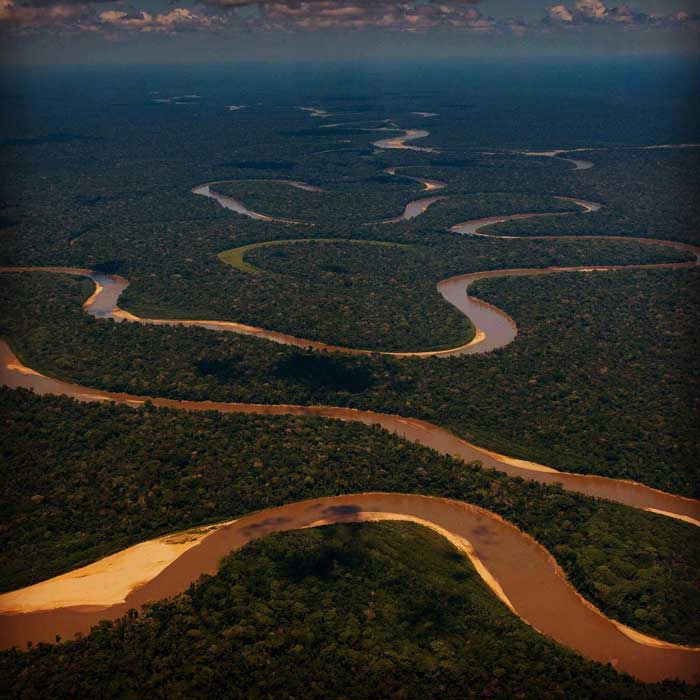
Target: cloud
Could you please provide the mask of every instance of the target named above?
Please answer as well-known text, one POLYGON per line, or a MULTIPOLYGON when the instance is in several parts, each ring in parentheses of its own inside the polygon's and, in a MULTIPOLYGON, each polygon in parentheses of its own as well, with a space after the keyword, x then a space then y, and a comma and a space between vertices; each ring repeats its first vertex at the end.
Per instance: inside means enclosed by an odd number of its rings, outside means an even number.
MULTIPOLYGON (((265 5, 284 5, 291 7, 302 5, 319 5, 330 4, 343 5, 342 0, 229 0, 199 0, 205 4, 214 4, 219 6, 234 7, 243 7, 256 6, 261 7, 265 5)), ((382 4, 382 0, 358 0, 354 5, 369 7, 384 4, 396 6, 412 4, 409 2, 403 2, 400 0, 391 1, 387 0, 382 4)), ((448 0, 451 4, 470 5, 478 5, 482 0, 448 0)), ((421 0, 423 1, 415 4, 441 4, 440 0, 421 0)))
POLYGON ((0 0, 0 27, 5 33, 23 35, 44 32, 57 34, 102 33, 112 38, 124 33, 148 33, 171 34, 189 31, 212 31, 223 29, 228 23, 227 17, 207 12, 196 11, 191 8, 177 7, 162 13, 153 13, 143 10, 132 10, 111 9, 97 12, 95 4, 108 0, 93 0, 85 2, 67 0, 56 4, 49 4, 42 0, 37 4, 19 4, 13 0, 0 0))
POLYGON ((608 8, 602 0, 576 0, 575 4, 571 6, 560 4, 547 7, 548 15, 544 22, 549 24, 567 27, 583 27, 589 25, 617 25, 626 28, 635 28, 676 27, 685 26, 696 29, 700 23, 700 16, 682 12, 666 14, 649 14, 633 10, 627 4, 608 8))
POLYGON ((563 5, 556 5, 548 8, 549 18, 552 22, 557 22, 568 23, 573 21, 573 15, 567 7, 563 5))
POLYGON ((78 24, 89 14, 87 7, 80 3, 62 3, 43 6, 25 5, 18 5, 12 0, 0 0, 0 26, 10 30, 22 30, 26 28, 37 28, 51 26, 66 26, 78 24))
POLYGON ((295 33, 325 31, 359 31, 369 29, 411 33, 444 30, 469 34, 513 35, 536 34, 557 28, 582 30, 595 25, 619 26, 623 29, 667 27, 683 27, 700 28, 700 17, 683 12, 666 15, 650 15, 632 10, 626 5, 607 7, 603 0, 574 0, 549 6, 544 20, 527 22, 517 18, 495 18, 483 13, 479 0, 183 0, 183 4, 162 12, 128 7, 118 0, 0 0, 0 31, 22 35, 40 32, 66 34, 96 31, 112 38, 136 33, 172 35, 188 32, 216 32, 236 34, 245 31, 295 33), (115 3, 99 12, 105 2, 115 3))
POLYGON ((577 0, 575 7, 575 11, 586 17, 596 19, 603 19, 607 13, 607 9, 601 0, 577 0))
MULTIPOLYGON (((270 0, 259 5, 261 23, 264 28, 273 31, 360 30, 370 28, 378 28, 396 31, 419 32, 439 28, 449 28, 477 32, 493 31, 500 25, 495 19, 483 15, 477 7, 478 0, 453 0, 437 1, 405 0, 401 1, 379 0, 372 2, 365 0, 304 0, 294 3, 270 0)), ((230 4, 237 0, 204 0, 210 4, 230 4)))
POLYGON ((114 10, 108 10, 99 13, 98 19, 101 24, 120 29, 133 30, 143 33, 173 33, 181 31, 190 31, 207 30, 220 26, 224 19, 218 16, 202 14, 187 8, 175 8, 166 13, 152 14, 146 11, 129 12, 114 10))
POLYGON ((548 16, 542 21, 527 22, 518 18, 494 18, 482 13, 479 0, 197 0, 206 5, 232 9, 253 6, 257 8, 257 21, 251 21, 251 25, 267 31, 285 31, 356 30, 375 28, 397 31, 416 32, 445 29, 476 33, 537 33, 550 26, 571 27, 584 27, 590 25, 618 25, 624 28, 674 26, 697 27, 700 23, 698 16, 681 12, 664 15, 650 15, 630 9, 626 4, 608 8, 602 0, 572 0, 573 4, 556 4, 547 8, 548 16))

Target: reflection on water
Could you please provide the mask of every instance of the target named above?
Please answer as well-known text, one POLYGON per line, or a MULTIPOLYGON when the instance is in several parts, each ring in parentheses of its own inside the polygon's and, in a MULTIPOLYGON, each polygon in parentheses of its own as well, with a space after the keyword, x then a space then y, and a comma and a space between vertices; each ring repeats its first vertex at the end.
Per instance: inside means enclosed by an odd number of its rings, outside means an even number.
MULTIPOLYGON (((283 223, 288 224, 305 224, 305 222, 294 220, 270 216, 250 210, 241 202, 233 197, 221 194, 216 191, 208 184, 203 184, 192 189, 192 193, 198 195, 207 197, 215 200, 224 208, 230 210, 254 220, 283 223)), ((310 186, 300 186, 304 184, 294 182, 293 186, 311 191, 320 191, 310 186)))
POLYGON ((391 137, 373 142, 372 145, 380 149, 388 149, 411 150, 426 152, 436 152, 435 149, 416 146, 406 142, 424 138, 430 135, 429 131, 418 129, 409 129, 404 131, 404 135, 391 137))

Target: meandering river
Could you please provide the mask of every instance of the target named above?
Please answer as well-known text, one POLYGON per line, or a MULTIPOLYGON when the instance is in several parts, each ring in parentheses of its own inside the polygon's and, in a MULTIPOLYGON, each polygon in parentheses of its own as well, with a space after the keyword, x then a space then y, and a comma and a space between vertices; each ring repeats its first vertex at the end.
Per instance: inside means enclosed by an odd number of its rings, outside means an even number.
MULTIPOLYGON (((326 498, 269 509, 211 529, 189 546, 171 547, 146 581, 136 565, 132 547, 119 555, 111 599, 105 602, 105 590, 95 597, 94 572, 105 572, 99 561, 87 572, 74 572, 0 597, 0 645, 23 645, 28 639, 52 641, 57 633, 66 638, 87 630, 100 619, 115 618, 144 603, 181 592, 202 573, 213 573, 224 555, 267 533, 348 521, 401 520, 415 521, 444 535, 472 560, 479 574, 501 600, 532 627, 589 658, 605 662, 648 682, 673 677, 700 683, 700 651, 649 638, 605 617, 571 587, 551 555, 540 544, 491 512, 464 503, 416 495, 370 493, 326 498), (67 585, 83 586, 85 594, 80 605, 50 604, 63 599, 67 585)), ((469 463, 477 460, 487 467, 545 484, 558 483, 568 490, 602 498, 700 525, 700 501, 669 494, 629 481, 565 472, 487 451, 425 421, 393 415, 338 407, 199 402, 107 392, 51 378, 23 365, 4 341, 0 341, 0 379, 6 386, 30 388, 40 394, 64 394, 82 401, 112 401, 137 407, 149 400, 158 406, 191 411, 211 410, 271 415, 319 416, 380 426, 415 443, 425 445, 469 463)), ((488 352, 505 346, 517 336, 517 326, 504 312, 467 294, 471 283, 482 278, 630 269, 678 269, 698 265, 700 249, 688 244, 639 238, 559 236, 563 239, 608 239, 669 246, 691 253, 696 259, 683 263, 498 270, 460 275, 437 283, 442 296, 471 319, 477 331, 471 342, 449 350, 385 354, 397 356, 441 356, 488 352)), ((332 346, 234 322, 140 318, 119 308, 118 299, 128 284, 127 279, 79 268, 44 267, 40 268, 2 268, 2 272, 39 271, 89 276, 97 289, 84 305, 85 310, 96 317, 144 323, 195 326, 247 334, 300 347, 356 353, 373 351, 332 346)), ((484 227, 512 219, 570 214, 557 212, 519 214, 468 221, 449 229, 466 235, 485 235, 484 227)), ((215 198, 221 205, 255 219, 300 224, 304 222, 275 218, 249 210, 241 203, 210 190, 211 183, 194 188, 193 193, 215 198)), ((429 135, 423 130, 408 130, 405 135, 374 142, 375 147, 426 150, 405 143, 429 135)), ((439 196, 409 203, 400 219, 412 218, 426 210, 439 196)), ((582 207, 582 213, 598 211, 598 203, 561 197, 582 207)), ((445 183, 400 174, 422 183, 426 190, 440 189, 445 183)), ((291 186, 314 191, 320 189, 294 181, 284 181, 291 186)), ((564 151, 528 154, 555 156, 564 151)), ((385 171, 398 176, 396 167, 385 171)))
POLYGON ((585 151, 589 149, 573 149, 569 150, 559 149, 546 151, 527 151, 523 152, 523 155, 536 157, 545 157, 556 158, 570 163, 574 165, 574 170, 588 170, 594 167, 594 163, 590 161, 574 158, 562 157, 562 154, 574 153, 580 151, 585 151))
MULTIPOLYGON (((472 340, 451 348, 435 350, 390 352, 333 345, 238 322, 196 319, 160 319, 139 317, 118 307, 118 299, 129 283, 124 277, 78 268, 54 267, 5 267, 1 271, 41 271, 88 276, 95 282, 96 291, 84 304, 85 311, 96 317, 158 325, 196 326, 214 330, 249 335, 297 347, 362 355, 381 354, 396 357, 443 357, 483 353, 504 347, 513 341, 517 334, 517 327, 512 318, 499 309, 468 294, 469 287, 477 280, 505 276, 528 276, 577 272, 653 269, 679 269, 697 266, 700 260, 700 248, 686 243, 653 239, 616 236, 533 236, 529 239, 564 240, 610 240, 671 247, 691 254, 696 259, 685 262, 619 265, 505 269, 462 274, 438 282, 437 289, 444 299, 468 317, 476 330, 472 340)), ((601 204, 572 198, 560 197, 560 199, 573 202, 582 208, 581 212, 551 212, 525 213, 471 220, 452 226, 451 231, 466 235, 489 236, 482 231, 488 226, 510 220, 591 213, 600 210, 601 204)), ((497 236, 501 238, 517 238, 509 236, 497 236)), ((427 199, 421 201, 433 203, 427 199)))
MULTIPOLYGON (((306 222, 278 217, 275 217, 248 209, 241 201, 227 195, 222 194, 213 189, 216 184, 223 184, 220 182, 210 182, 195 187, 191 190, 193 194, 210 198, 215 200, 224 208, 255 220, 296 225, 313 225, 306 222)), ((276 182, 307 191, 314 191, 319 192, 324 190, 296 181, 268 180, 263 180, 260 182, 276 182)))
MULTIPOLYGON (((90 584, 85 585, 86 601, 84 605, 12 614, 8 609, 8 596, 0 596, 0 643, 4 646, 24 643, 28 639, 54 639, 56 634, 71 638, 76 632, 84 633, 101 619, 113 619, 147 602, 178 594, 204 573, 215 573, 222 557, 253 540, 275 532, 294 530, 341 522, 359 522, 379 520, 404 520, 417 522, 445 536, 472 561, 478 573, 497 596, 523 620, 540 632, 591 659, 612 664, 617 670, 629 673, 644 681, 656 681, 675 676, 689 682, 700 682, 700 649, 686 648, 644 636, 608 618, 577 593, 547 550, 514 526, 491 512, 462 502, 425 496, 388 493, 366 493, 316 499, 265 510, 226 524, 210 533, 178 556, 156 576, 132 589, 128 581, 138 577, 138 571, 129 571, 128 555, 119 565, 125 569, 123 600, 109 605, 90 604, 90 584)), ((49 580, 43 586, 59 585, 49 580)))
POLYGON ((0 383, 13 388, 30 388, 38 394, 65 395, 84 401, 109 401, 138 407, 148 401, 157 406, 190 411, 214 410, 225 413, 242 413, 266 415, 287 415, 323 417, 372 425, 377 425, 412 442, 430 447, 443 454, 453 456, 467 463, 479 461, 487 468, 493 468, 511 475, 547 484, 558 483, 568 490, 621 503, 700 525, 700 501, 660 491, 639 483, 605 477, 562 472, 546 466, 498 454, 463 440, 446 430, 426 421, 395 415, 342 407, 280 404, 257 404, 202 401, 189 401, 105 391, 60 380, 42 374, 23 364, 15 355, 5 341, 0 340, 0 383))
POLYGON ((420 147, 407 142, 424 138, 430 135, 429 131, 421 129, 409 129, 404 131, 403 135, 390 137, 373 142, 372 145, 379 149, 388 149, 411 150, 423 152, 436 152, 434 148, 420 147))
MULTIPOLYGON (((278 217, 251 210, 241 201, 229 195, 222 194, 215 189, 216 185, 226 182, 257 182, 255 180, 236 180, 205 183, 197 186, 191 190, 193 194, 210 198, 216 201, 224 208, 255 220, 297 225, 315 226, 315 223, 278 217)), ((400 215, 380 222, 367 222, 367 224, 378 223, 394 223, 415 218, 426 211, 430 205, 445 198, 441 195, 408 201, 400 215)), ((433 191, 446 187, 446 183, 436 180, 405 175, 397 173, 397 168, 388 168, 384 172, 421 183, 426 191, 433 191)), ((277 183, 311 192, 326 192, 321 188, 298 181, 274 180, 258 180, 258 182, 277 183)))

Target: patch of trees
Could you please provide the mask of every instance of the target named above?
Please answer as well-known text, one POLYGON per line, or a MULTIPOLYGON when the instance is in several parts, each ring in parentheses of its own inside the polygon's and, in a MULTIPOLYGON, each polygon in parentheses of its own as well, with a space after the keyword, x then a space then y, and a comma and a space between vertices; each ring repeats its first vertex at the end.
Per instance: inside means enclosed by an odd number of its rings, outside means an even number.
POLYGON ((583 217, 564 217, 551 221, 533 220, 501 224, 494 230, 509 235, 625 235, 676 240, 699 244, 700 240, 697 223, 700 218, 700 206, 697 195, 700 184, 700 149, 611 149, 571 155, 596 162, 592 170, 571 172, 562 181, 560 193, 606 203, 603 210, 583 217))
POLYGON ((275 376, 287 381, 301 383, 316 389, 323 387, 333 387, 338 391, 357 393, 365 391, 370 387, 374 380, 370 370, 365 364, 359 361, 355 362, 340 361, 336 355, 322 354, 299 354, 285 357, 279 361, 274 371, 275 376))
MULTIPOLYGON (((303 317, 309 323, 304 330, 313 338, 336 344, 349 342, 349 346, 367 349, 398 351, 453 347, 469 341, 474 331, 468 319, 451 306, 443 302, 432 279, 419 269, 426 263, 426 251, 388 245, 364 245, 325 242, 261 247, 250 250, 245 255, 245 262, 261 270, 275 274, 274 281, 284 293, 270 304, 271 296, 259 300, 256 315, 264 315, 264 305, 278 306, 280 301, 294 307, 302 305, 301 298, 305 299, 303 311, 290 309, 276 312, 303 317)), ((264 327, 278 329, 274 317, 264 321, 264 327)))

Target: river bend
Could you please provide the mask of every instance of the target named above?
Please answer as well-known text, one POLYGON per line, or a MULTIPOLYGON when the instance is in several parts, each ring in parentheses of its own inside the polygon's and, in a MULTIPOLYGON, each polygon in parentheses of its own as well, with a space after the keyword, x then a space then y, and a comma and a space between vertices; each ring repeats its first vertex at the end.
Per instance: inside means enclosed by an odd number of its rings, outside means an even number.
MULTIPOLYGON (((223 557, 251 541, 272 533, 345 522, 393 520, 418 522, 444 536, 472 561, 478 573, 496 596, 525 622, 541 633, 593 660, 611 664, 619 671, 629 673, 644 681, 658 681, 668 678, 679 678, 692 683, 700 682, 700 648, 683 647, 645 636, 608 618, 573 588, 552 556, 543 546, 508 522, 487 510, 458 501, 425 496, 390 493, 364 493, 316 499, 264 510, 225 524, 211 531, 175 558, 150 580, 133 585, 139 573, 131 570, 127 549, 112 575, 123 578, 123 589, 115 595, 122 599, 109 604, 91 602, 90 575, 75 571, 71 580, 84 583, 85 596, 83 605, 12 613, 13 600, 22 599, 22 591, 0 596, 0 644, 5 647, 24 644, 27 640, 54 639, 56 633, 69 638, 78 632, 85 633, 101 619, 113 619, 148 602, 175 595, 183 591, 202 574, 216 572, 223 557)), ((60 588, 65 575, 30 588, 45 590, 37 596, 50 606, 51 587, 60 588)), ((91 594, 101 601, 99 587, 91 594)))

